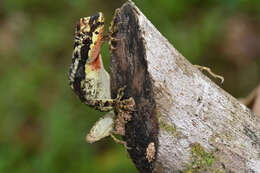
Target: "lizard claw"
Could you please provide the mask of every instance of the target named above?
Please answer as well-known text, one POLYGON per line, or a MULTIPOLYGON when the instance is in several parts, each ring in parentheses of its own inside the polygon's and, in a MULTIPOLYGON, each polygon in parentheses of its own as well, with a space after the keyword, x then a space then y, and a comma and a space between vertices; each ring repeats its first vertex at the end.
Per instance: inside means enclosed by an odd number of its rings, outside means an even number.
POLYGON ((109 46, 110 50, 115 50, 116 48, 116 43, 122 39, 115 38, 111 36, 110 35, 109 46))
POLYGON ((124 90, 126 89, 126 85, 118 89, 117 95, 116 99, 120 101, 124 95, 124 90))
POLYGON ((127 99, 121 101, 122 104, 120 105, 122 110, 133 112, 135 111, 135 102, 133 98, 134 97, 131 97, 127 99))

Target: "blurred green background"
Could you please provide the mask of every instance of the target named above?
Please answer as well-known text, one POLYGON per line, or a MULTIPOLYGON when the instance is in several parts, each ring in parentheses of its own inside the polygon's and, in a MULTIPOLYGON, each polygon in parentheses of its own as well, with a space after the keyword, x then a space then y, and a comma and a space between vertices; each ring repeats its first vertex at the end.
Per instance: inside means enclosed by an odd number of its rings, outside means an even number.
MULTIPOLYGON (((93 124, 102 114, 83 105, 73 93, 68 85, 67 74, 71 60, 74 26, 76 22, 80 17, 92 15, 98 11, 104 12, 108 26, 115 9, 121 6, 126 1, 112 0, 67 0, 61 1, 45 0, 0 0, 0 7, 0 87, 1 91, 0 102, 0 173, 56 173, 117 172, 137 172, 123 147, 116 144, 109 138, 92 145, 85 142, 85 136, 93 124)), ((136 0, 135 3, 159 30, 183 55, 193 63, 211 67, 213 71, 224 76, 225 81, 222 87, 236 97, 244 97, 259 83, 260 51, 260 0, 165 0, 136 0)), ((109 59, 108 46, 106 43, 101 49, 107 70, 109 68, 109 59)))

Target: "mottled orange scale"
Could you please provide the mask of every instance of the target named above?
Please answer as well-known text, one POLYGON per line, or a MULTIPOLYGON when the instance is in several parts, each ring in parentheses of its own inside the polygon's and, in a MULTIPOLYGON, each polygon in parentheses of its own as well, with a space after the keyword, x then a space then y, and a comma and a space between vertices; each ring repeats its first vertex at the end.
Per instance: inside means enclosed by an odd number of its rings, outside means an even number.
POLYGON ((101 66, 101 63, 100 58, 101 58, 99 54, 98 53, 98 57, 94 60, 96 61, 94 61, 90 64, 91 68, 91 70, 100 70, 101 66))

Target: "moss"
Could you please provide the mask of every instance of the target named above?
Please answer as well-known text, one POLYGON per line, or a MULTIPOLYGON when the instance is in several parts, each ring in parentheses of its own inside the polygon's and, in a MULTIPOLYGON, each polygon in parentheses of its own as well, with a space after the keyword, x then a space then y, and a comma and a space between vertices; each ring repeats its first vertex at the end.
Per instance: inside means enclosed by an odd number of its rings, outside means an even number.
POLYGON ((185 170, 182 171, 185 173, 197 173, 208 172, 217 173, 221 173, 224 172, 220 170, 215 168, 214 163, 215 159, 214 154, 214 152, 206 152, 202 146, 198 143, 195 143, 191 145, 191 163, 188 164, 185 170))
POLYGON ((171 125, 164 121, 159 118, 159 125, 160 129, 165 131, 172 135, 172 136, 179 137, 179 133, 176 128, 172 125, 171 125))

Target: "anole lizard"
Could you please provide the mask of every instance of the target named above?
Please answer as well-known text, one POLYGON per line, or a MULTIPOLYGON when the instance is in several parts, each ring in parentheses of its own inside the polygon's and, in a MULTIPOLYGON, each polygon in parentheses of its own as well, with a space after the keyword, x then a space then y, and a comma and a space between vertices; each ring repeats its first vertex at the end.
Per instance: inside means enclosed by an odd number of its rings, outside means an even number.
POLYGON ((95 142, 107 136, 111 135, 116 142, 123 143, 117 139, 113 136, 114 126, 114 118, 115 120, 114 111, 115 107, 123 110, 132 111, 132 107, 127 105, 130 100, 131 103, 132 99, 121 100, 123 95, 123 89, 125 88, 120 88, 116 99, 111 99, 110 88, 110 77, 108 73, 104 68, 101 57, 100 52, 101 45, 103 40, 104 22, 104 14, 100 12, 92 16, 81 18, 76 25, 74 39, 74 48, 72 58, 72 63, 70 67, 69 74, 69 84, 72 89, 83 103, 89 105, 89 106, 101 111, 110 112, 100 119, 96 123, 92 128, 89 134, 87 135, 86 140, 91 143, 95 142))

